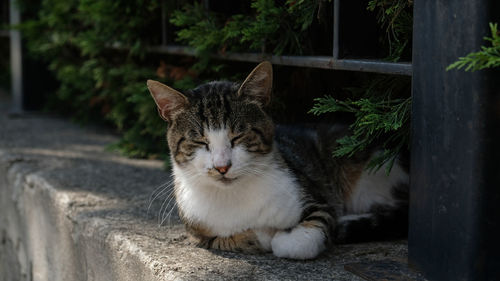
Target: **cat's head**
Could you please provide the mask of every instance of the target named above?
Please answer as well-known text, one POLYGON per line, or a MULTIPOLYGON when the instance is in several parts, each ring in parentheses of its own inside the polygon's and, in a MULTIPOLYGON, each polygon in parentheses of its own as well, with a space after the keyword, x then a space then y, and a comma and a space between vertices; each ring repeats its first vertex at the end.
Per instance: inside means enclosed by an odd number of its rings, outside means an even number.
POLYGON ((203 180, 209 181, 218 186, 225 187, 237 184, 238 180, 250 176, 256 176, 266 167, 263 163, 272 150, 274 133, 274 125, 270 117, 264 112, 263 107, 269 103, 272 85, 272 65, 268 62, 263 62, 254 69, 241 85, 230 82, 213 82, 202 85, 192 90, 182 93, 156 81, 148 80, 148 87, 157 105, 160 116, 169 123, 167 138, 172 160, 186 175, 203 180))

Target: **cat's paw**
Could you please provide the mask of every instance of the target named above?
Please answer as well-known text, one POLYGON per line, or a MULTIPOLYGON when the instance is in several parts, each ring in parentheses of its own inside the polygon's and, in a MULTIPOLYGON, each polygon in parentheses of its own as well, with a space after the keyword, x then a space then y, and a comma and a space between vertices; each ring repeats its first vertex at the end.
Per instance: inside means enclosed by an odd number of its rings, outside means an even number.
POLYGON ((326 249, 326 239, 324 234, 321 229, 310 227, 305 227, 299 225, 291 230, 290 232, 282 231, 276 233, 271 242, 273 254, 278 257, 294 259, 312 259, 319 255, 322 251, 326 249))

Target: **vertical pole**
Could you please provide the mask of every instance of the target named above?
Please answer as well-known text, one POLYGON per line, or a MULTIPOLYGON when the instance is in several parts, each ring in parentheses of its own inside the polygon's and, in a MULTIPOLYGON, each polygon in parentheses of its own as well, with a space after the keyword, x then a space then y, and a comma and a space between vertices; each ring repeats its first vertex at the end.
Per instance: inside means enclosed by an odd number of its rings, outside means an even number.
POLYGON ((162 45, 167 45, 167 20, 168 20, 166 16, 166 8, 167 4, 165 0, 163 0, 161 3, 161 8, 162 34, 162 45))
MULTIPOLYGON (((22 113, 23 109, 23 83, 22 76, 23 78, 22 63, 22 51, 21 36, 20 31, 11 28, 10 33, 10 54, 11 64, 12 104, 11 113, 16 114, 22 113)), ((16 25, 20 23, 20 12, 18 8, 15 0, 10 0, 10 25, 16 25)))
POLYGON ((333 57, 335 60, 339 58, 339 25, 340 21, 339 17, 340 11, 339 13, 340 5, 340 0, 334 0, 333 11, 333 57))
POLYGON ((469 72, 462 70, 445 70, 448 65, 470 52, 480 50, 480 45, 490 44, 482 39, 490 35, 488 22, 500 22, 500 0, 414 0, 412 140, 409 243, 409 263, 419 269, 431 280, 498 280, 500 276, 500 88, 498 69, 469 72))

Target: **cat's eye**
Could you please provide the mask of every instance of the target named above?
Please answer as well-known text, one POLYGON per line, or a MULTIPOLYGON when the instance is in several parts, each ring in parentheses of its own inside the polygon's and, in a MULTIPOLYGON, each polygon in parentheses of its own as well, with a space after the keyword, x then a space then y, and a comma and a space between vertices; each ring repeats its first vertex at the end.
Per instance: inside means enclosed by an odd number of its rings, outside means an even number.
POLYGON ((231 146, 232 147, 234 147, 236 141, 240 139, 245 135, 241 134, 239 135, 238 135, 234 137, 230 140, 231 146))
POLYGON ((209 144, 207 142, 201 141, 194 141, 192 142, 201 146, 205 146, 206 150, 209 150, 209 144))

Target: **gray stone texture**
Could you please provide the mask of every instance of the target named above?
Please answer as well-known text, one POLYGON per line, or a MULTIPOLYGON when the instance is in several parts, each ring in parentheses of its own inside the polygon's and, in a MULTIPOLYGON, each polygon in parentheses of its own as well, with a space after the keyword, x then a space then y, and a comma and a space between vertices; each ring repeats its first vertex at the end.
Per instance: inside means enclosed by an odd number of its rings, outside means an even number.
POLYGON ((406 241, 335 246, 324 255, 314 261, 296 261, 277 258, 270 254, 260 255, 247 255, 199 249, 190 244, 174 209, 168 219, 160 226, 158 220, 160 210, 173 210, 175 200, 167 201, 171 188, 165 185, 165 192, 155 199, 148 211, 150 197, 157 187, 170 182, 170 176, 160 161, 135 159, 128 159, 106 150, 107 146, 118 140, 115 136, 99 128, 81 127, 66 120, 38 114, 11 118, 7 116, 8 104, 4 98, 0 104, 0 280, 33 280, 42 281, 73 280, 316 280, 362 280, 344 269, 345 264, 358 261, 395 260, 405 262, 407 255, 406 241))

